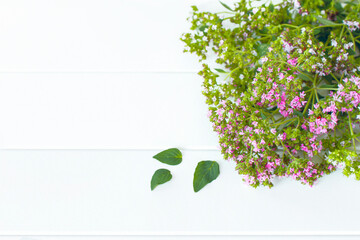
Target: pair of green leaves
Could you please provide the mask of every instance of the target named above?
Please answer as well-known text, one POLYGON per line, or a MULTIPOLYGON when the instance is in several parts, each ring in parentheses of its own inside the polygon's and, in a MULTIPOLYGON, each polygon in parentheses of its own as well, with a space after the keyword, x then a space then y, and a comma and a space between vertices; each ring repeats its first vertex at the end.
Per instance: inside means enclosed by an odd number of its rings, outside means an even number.
MULTIPOLYGON (((200 161, 197 166, 194 173, 193 186, 194 191, 197 192, 201 190, 205 186, 209 183, 216 179, 220 173, 219 164, 215 161, 200 161)), ((152 157, 163 163, 170 165, 179 165, 182 161, 182 154, 180 150, 176 148, 172 148, 163 151, 152 157)), ((151 190, 154 190, 157 186, 165 183, 171 180, 172 176, 171 172, 167 169, 158 169, 153 175, 151 181, 151 190)))
MULTIPOLYGON (((182 154, 179 149, 175 148, 171 148, 157 154, 152 158, 154 158, 161 162, 165 164, 172 165, 177 165, 181 163, 182 161, 182 154)), ((151 181, 151 190, 154 190, 157 186, 165 183, 171 180, 172 176, 171 172, 167 169, 158 169, 153 175, 151 181)))

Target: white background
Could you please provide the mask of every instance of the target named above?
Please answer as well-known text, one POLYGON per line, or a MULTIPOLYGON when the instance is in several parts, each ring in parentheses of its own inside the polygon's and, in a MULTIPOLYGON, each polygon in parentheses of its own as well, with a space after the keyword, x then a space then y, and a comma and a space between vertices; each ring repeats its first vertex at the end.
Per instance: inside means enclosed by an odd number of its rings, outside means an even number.
POLYGON ((192 239, 194 234, 199 239, 237 239, 239 234, 244 239, 302 239, 303 237, 284 237, 264 235, 317 235, 310 239, 359 239, 360 183, 337 172, 320 180, 313 189, 290 180, 277 180, 274 189, 259 188, 255 190, 244 185, 240 177, 234 170, 234 163, 223 160, 217 148, 217 140, 206 117, 207 109, 201 94, 201 79, 196 73, 200 68, 195 56, 182 54, 183 45, 178 38, 190 27, 186 21, 193 3, 203 10, 224 11, 218 1, 160 0, 30 0, 0 0, 0 239, 42 240, 47 239, 101 239, 105 238, 128 239, 175 239, 172 235, 178 235, 177 239, 192 239), (221 170, 219 178, 196 194, 192 190, 192 175, 197 162, 202 160, 218 160, 221 170), (169 147, 180 147, 184 156, 182 165, 168 167, 151 158, 155 153, 169 147), (173 173, 172 181, 150 192, 150 180, 154 170, 166 167, 173 173))

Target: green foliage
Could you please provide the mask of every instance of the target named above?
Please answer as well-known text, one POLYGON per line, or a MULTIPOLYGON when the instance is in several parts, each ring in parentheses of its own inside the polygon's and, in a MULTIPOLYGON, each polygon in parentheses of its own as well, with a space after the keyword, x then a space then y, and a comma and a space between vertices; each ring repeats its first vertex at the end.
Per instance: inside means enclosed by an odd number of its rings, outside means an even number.
POLYGON ((231 11, 233 11, 229 6, 224 3, 220 1, 221 4, 227 9, 231 11))
POLYGON ((231 6, 220 3, 225 9, 230 11, 215 13, 199 11, 197 7, 193 6, 193 14, 189 19, 191 23, 191 32, 184 34, 181 39, 185 44, 184 52, 195 53, 203 64, 203 68, 199 73, 203 78, 203 94, 209 107, 209 118, 219 136, 219 142, 223 156, 236 162, 236 170, 244 177, 244 181, 254 187, 261 186, 273 187, 272 178, 288 176, 298 180, 302 183, 312 185, 319 178, 332 172, 344 164, 344 175, 353 175, 359 180, 358 141, 360 144, 360 53, 360 5, 359 1, 317 0, 284 1, 278 4, 268 3, 254 8, 251 1, 242 0, 231 6), (214 62, 208 62, 214 57, 214 62))
POLYGON ((218 163, 215 161, 203 161, 199 162, 196 168, 194 173, 193 186, 194 191, 197 192, 201 190, 206 185, 214 180, 219 176, 220 172, 218 163))
MULTIPOLYGON (((215 161, 202 161, 198 163, 198 164, 194 174, 194 178, 193 183, 194 191, 197 192, 201 189, 206 185, 214 180, 218 177, 219 173, 219 164, 215 161)), ((176 148, 171 148, 161 152, 157 154, 153 157, 163 163, 171 165, 177 165, 181 163, 182 159, 182 153, 176 148)), ((151 181, 151 190, 153 190, 159 185, 167 182, 171 180, 172 176, 170 171, 166 169, 158 169, 153 175, 151 181)))
POLYGON ((151 182, 151 190, 154 190, 157 186, 165 183, 171 180, 172 178, 171 172, 169 170, 165 169, 159 169, 157 170, 156 170, 152 177, 151 182))
POLYGON ((181 163, 182 161, 182 154, 179 149, 175 148, 170 148, 159 153, 152 157, 163 163, 170 165, 177 165, 181 163))

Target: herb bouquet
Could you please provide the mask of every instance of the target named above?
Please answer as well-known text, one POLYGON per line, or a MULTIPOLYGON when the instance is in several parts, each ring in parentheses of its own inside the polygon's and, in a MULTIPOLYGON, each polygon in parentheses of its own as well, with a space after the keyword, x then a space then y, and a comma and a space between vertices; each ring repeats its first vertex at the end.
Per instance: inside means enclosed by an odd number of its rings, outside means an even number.
POLYGON ((290 177, 312 186, 317 179, 332 172, 337 168, 344 168, 343 173, 347 176, 354 175, 358 181, 360 177, 359 147, 360 137, 359 107, 360 99, 360 60, 359 56, 360 38, 360 5, 358 1, 316 0, 284 1, 279 4, 268 3, 255 7, 248 1, 242 0, 231 7, 221 2, 227 10, 220 13, 200 12, 195 5, 190 19, 192 32, 184 34, 181 39, 186 45, 184 52, 197 53, 204 67, 199 73, 203 78, 204 95, 209 106, 209 117, 214 129, 219 135, 219 141, 224 158, 235 160, 238 173, 244 176, 244 181, 254 187, 261 185, 272 187, 274 177, 290 177), (217 67, 209 67, 209 56, 214 56, 217 67))

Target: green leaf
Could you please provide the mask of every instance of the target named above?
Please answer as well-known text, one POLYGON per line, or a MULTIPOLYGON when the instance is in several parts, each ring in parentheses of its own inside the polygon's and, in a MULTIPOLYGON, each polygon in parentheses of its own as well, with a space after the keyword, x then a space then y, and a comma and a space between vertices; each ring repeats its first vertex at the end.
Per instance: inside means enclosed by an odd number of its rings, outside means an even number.
POLYGON ((296 110, 295 109, 293 113, 301 118, 303 117, 303 116, 302 112, 300 112, 296 110))
POLYGON ((319 29, 314 29, 313 32, 314 35, 316 35, 320 33, 322 31, 319 29))
POLYGON ((157 186, 165 183, 171 180, 172 178, 171 172, 169 170, 165 169, 159 169, 157 170, 156 170, 152 177, 151 182, 151 190, 154 190, 157 186))
POLYGON ((344 1, 341 3, 344 3, 350 5, 357 6, 357 4, 353 2, 349 1, 344 1))
POLYGON ((267 117, 261 112, 260 112, 262 119, 266 119, 267 117))
POLYGON ((298 121, 298 119, 290 121, 288 121, 288 122, 284 124, 284 128, 285 128, 291 124, 294 124, 294 122, 297 123, 296 121, 298 121))
POLYGON ((298 77, 299 78, 306 81, 312 81, 312 80, 309 76, 302 73, 300 73, 297 75, 298 77))
POLYGON ((310 89, 310 87, 306 86, 305 86, 300 90, 302 91, 306 91, 310 89))
POLYGON ((233 10, 229 7, 229 6, 224 3, 220 1, 219 1, 225 8, 231 11, 235 11, 233 10))
POLYGON ((206 25, 202 25, 198 28, 200 32, 201 30, 202 32, 207 28, 209 27, 206 25))
POLYGON ((340 12, 342 12, 344 9, 341 4, 340 2, 335 2, 334 7, 340 12))
POLYGON ((197 6, 194 5, 192 6, 191 7, 194 12, 198 11, 198 10, 197 6))
POLYGON ((316 18, 321 24, 326 25, 337 25, 337 24, 329 20, 322 18, 318 16, 316 16, 316 18))
POLYGON ((284 129, 285 125, 283 124, 279 126, 276 131, 279 132, 280 132, 284 129))
POLYGON ((330 75, 326 75, 328 76, 323 76, 323 78, 327 83, 331 84, 336 80, 330 75))
POLYGON ((349 54, 350 55, 355 55, 356 53, 352 48, 348 48, 347 51, 349 54))
POLYGON ((263 34, 267 34, 268 32, 268 28, 264 27, 264 28, 259 30, 259 33, 263 34))
POLYGON ((325 84, 323 85, 318 86, 319 89, 336 88, 339 86, 335 85, 331 85, 325 84))
POLYGON ((220 73, 227 73, 227 72, 221 69, 219 69, 215 68, 216 71, 220 73))
POLYGON ((220 174, 219 167, 218 163, 215 161, 202 161, 200 162, 199 162, 196 168, 194 173, 193 186, 194 191, 197 192, 203 188, 206 185, 216 179, 219 175, 220 174))
POLYGON ((270 2, 269 8, 270 12, 273 12, 274 10, 274 5, 271 3, 270 2))
POLYGON ((270 45, 266 43, 264 44, 262 44, 257 47, 257 51, 260 58, 261 57, 265 55, 266 55, 266 54, 268 51, 268 49, 270 45))
POLYGON ((179 149, 175 148, 170 148, 159 153, 152 157, 163 163, 170 165, 177 165, 181 163, 182 161, 182 154, 179 149))

